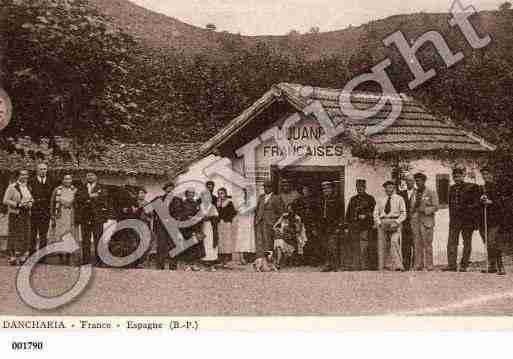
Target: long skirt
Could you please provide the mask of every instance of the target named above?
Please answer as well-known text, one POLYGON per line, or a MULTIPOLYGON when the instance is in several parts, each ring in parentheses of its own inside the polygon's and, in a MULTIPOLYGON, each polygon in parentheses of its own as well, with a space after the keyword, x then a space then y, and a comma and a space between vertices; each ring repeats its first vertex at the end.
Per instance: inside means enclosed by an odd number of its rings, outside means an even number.
POLYGON ((216 261, 218 258, 218 247, 214 247, 214 229, 210 221, 205 221, 202 225, 202 230, 205 235, 203 242, 205 252, 205 256, 201 259, 204 261, 216 261))
POLYGON ((255 253, 255 237, 254 220, 254 216, 251 212, 246 214, 241 214, 235 218, 235 223, 236 229, 234 239, 234 251, 242 253, 255 253))
POLYGON ((9 214, 9 231, 7 248, 10 253, 16 252, 22 254, 30 250, 31 242, 31 230, 30 211, 20 210, 20 214, 9 214))
POLYGON ((60 216, 56 219, 54 224, 50 222, 50 227, 47 236, 49 244, 61 241, 64 235, 71 234, 77 243, 80 243, 79 238, 77 227, 74 220, 74 212, 72 208, 66 208, 62 207, 60 216))
POLYGON ((232 223, 228 222, 221 221, 218 223, 219 243, 219 254, 232 254, 234 251, 233 231, 233 227, 232 223))

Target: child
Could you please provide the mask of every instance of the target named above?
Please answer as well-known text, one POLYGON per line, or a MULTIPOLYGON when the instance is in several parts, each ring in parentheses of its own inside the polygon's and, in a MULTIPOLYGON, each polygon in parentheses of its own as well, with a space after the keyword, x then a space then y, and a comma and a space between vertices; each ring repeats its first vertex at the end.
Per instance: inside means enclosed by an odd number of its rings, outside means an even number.
POLYGON ((282 262, 283 257, 288 258, 292 257, 293 254, 302 255, 304 246, 307 241, 303 221, 295 212, 292 204, 287 205, 287 211, 278 220, 274 226, 274 229, 276 233, 276 238, 274 243, 274 247, 276 251, 276 259, 278 269, 282 262))

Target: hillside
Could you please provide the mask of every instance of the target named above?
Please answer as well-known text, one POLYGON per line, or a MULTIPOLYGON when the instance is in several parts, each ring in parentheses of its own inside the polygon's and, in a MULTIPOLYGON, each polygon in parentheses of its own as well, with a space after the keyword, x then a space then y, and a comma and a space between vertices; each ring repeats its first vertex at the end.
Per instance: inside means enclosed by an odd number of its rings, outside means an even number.
POLYGON ((6 89, 15 98, 17 109, 14 121, 6 133, 16 137, 21 129, 32 135, 82 133, 83 121, 88 121, 93 135, 126 142, 162 143, 180 141, 205 141, 256 100, 274 84, 283 82, 300 83, 323 87, 339 88, 386 57, 393 61, 387 71, 398 91, 408 93, 442 116, 447 116, 475 131, 507 151, 513 147, 508 140, 513 134, 511 92, 513 88, 513 10, 481 12, 472 19, 480 34, 489 34, 494 42, 481 51, 472 49, 458 29, 450 28, 448 24, 449 15, 422 13, 392 16, 362 25, 332 32, 250 37, 202 29, 140 7, 126 0, 76 0, 74 7, 66 12, 55 10, 55 2, 66 0, 41 0, 41 5, 33 8, 30 0, 24 0, 11 3, 12 15, 6 25, 7 34, 11 34, 5 70, 6 89), (437 77, 411 92, 407 86, 413 77, 395 46, 385 47, 381 40, 400 29, 410 41, 431 30, 440 31, 454 52, 461 50, 466 54, 465 60, 448 69, 432 46, 423 46, 418 54, 425 69, 435 68, 437 77), (92 36, 103 46, 94 47, 82 45, 89 42, 92 36), (55 40, 55 26, 63 29, 60 43, 55 40), (86 1, 99 11, 81 5, 86 1), (68 86, 78 81, 82 82, 82 87, 68 86), (89 23, 84 29, 88 32, 74 30, 89 23), (111 30, 111 22, 121 29, 111 30), (78 117, 77 105, 83 112, 78 117))
MULTIPOLYGON (((127 0, 87 0, 92 4, 102 13, 111 17, 113 22, 130 34, 158 52, 178 51, 188 55, 206 53, 213 59, 219 57, 223 58, 232 55, 235 47, 248 49, 261 42, 282 53, 289 54, 303 53, 307 60, 317 60, 334 55, 349 59, 355 50, 362 46, 362 39, 369 41, 366 45, 373 49, 377 58, 382 56, 384 51, 381 39, 398 29, 412 35, 417 35, 427 30, 438 30, 444 32, 448 30, 448 14, 431 14, 423 13, 393 16, 356 27, 351 27, 341 30, 327 32, 277 36, 245 36, 223 32, 212 31, 187 24, 177 19, 146 9, 127 0)), ((482 26, 483 31, 494 32, 493 12, 481 12, 479 21, 482 26)))

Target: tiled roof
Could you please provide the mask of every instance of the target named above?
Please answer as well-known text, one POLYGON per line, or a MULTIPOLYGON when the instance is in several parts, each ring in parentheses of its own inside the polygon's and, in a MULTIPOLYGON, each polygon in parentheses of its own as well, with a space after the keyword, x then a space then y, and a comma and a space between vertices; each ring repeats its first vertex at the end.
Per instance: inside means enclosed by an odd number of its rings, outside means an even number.
MULTIPOLYGON (((49 164, 52 169, 80 170, 91 170, 100 172, 115 173, 120 173, 134 170, 142 174, 161 176, 173 176, 180 172, 184 169, 186 164, 196 157, 201 143, 148 144, 128 144, 116 142, 107 146, 107 148, 96 160, 81 159, 76 164, 76 161, 66 160, 63 157, 55 155, 48 159, 49 164)), ((18 169, 35 165, 36 159, 28 157, 16 152, 9 153, 4 150, 0 150, 0 169, 18 169)))
MULTIPOLYGON (((387 95, 389 101, 382 109, 370 118, 350 118, 345 115, 340 108, 339 101, 342 91, 337 89, 309 87, 307 92, 305 86, 297 84, 283 83, 276 85, 261 98, 230 123, 202 147, 202 153, 208 153, 224 142, 229 137, 234 135, 276 100, 284 99, 299 112, 313 101, 319 101, 327 112, 332 121, 337 124, 343 122, 347 130, 345 135, 361 138, 366 128, 385 120, 392 107, 390 102, 401 101, 403 110, 393 124, 381 132, 366 137, 365 141, 379 153, 385 153, 407 151, 426 151, 449 150, 479 152, 493 151, 495 147, 479 137, 456 126, 449 120, 436 117, 432 114, 419 102, 403 94, 387 95)), ((360 92, 354 92, 345 97, 346 101, 350 100, 353 106, 358 109, 369 109, 380 100, 380 94, 360 92)))

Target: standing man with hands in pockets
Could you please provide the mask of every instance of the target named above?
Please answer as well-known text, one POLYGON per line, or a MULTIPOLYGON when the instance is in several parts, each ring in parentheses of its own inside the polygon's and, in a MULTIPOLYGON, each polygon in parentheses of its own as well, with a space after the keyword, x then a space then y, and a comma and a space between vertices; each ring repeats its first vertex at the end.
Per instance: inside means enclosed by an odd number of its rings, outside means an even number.
POLYGON ((409 209, 410 207, 410 223, 414 241, 414 267, 416 271, 426 270, 433 271, 433 240, 435 221, 435 215, 439 206, 439 200, 436 192, 426 187, 427 176, 422 173, 416 173, 414 177, 416 184, 416 189, 415 193, 410 200, 409 209))

